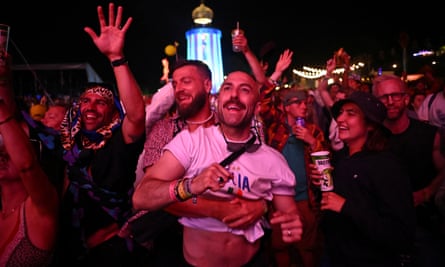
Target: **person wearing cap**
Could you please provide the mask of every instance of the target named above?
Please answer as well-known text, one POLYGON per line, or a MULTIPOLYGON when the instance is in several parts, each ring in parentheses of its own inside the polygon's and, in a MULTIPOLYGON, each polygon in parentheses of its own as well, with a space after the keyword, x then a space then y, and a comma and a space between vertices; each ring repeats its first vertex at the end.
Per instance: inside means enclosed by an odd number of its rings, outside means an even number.
POLYGON ((134 266, 131 260, 136 258, 134 254, 138 247, 127 240, 118 236, 119 230, 132 211, 131 199, 137 161, 145 140, 145 121, 144 102, 141 91, 123 54, 125 36, 132 22, 132 17, 123 22, 123 8, 110 3, 108 7, 109 16, 105 17, 102 6, 98 6, 97 11, 100 27, 100 35, 96 34, 92 28, 85 26, 84 31, 89 35, 100 52, 109 60, 116 79, 117 93, 112 85, 104 83, 91 83, 86 86, 78 101, 66 113, 60 128, 60 136, 64 150, 63 157, 67 164, 65 190, 62 201, 59 238, 54 262, 54 266, 134 266))
POLYGON ((273 98, 274 90, 266 90, 261 101, 260 115, 265 127, 267 130, 266 139, 267 143, 282 153, 287 161, 296 178, 296 195, 294 199, 300 211, 300 215, 304 224, 302 240, 291 245, 281 242, 278 235, 276 234, 280 232, 273 229, 271 238, 272 254, 277 266, 288 266, 297 259, 292 259, 295 253, 289 252, 291 248, 297 251, 298 257, 305 267, 313 267, 318 266, 322 251, 322 238, 318 229, 319 211, 315 195, 319 194, 319 190, 312 188, 308 174, 309 169, 308 165, 311 161, 310 153, 317 151, 328 149, 328 145, 325 140, 323 131, 315 124, 307 120, 308 109, 307 104, 307 92, 304 90, 293 88, 280 92, 281 98, 278 105, 274 104, 273 98), (297 125, 296 118, 303 118, 305 121, 305 126, 297 125))
MULTIPOLYGON (((332 192, 323 192, 321 200, 322 219, 321 224, 325 240, 325 253, 324 261, 328 262, 330 266, 403 266, 404 256, 409 252, 413 245, 415 229, 415 216, 411 191, 411 185, 406 172, 396 156, 387 150, 387 141, 391 133, 383 124, 387 112, 384 104, 373 95, 365 92, 357 91, 349 95, 346 99, 338 101, 334 104, 332 111, 338 125, 340 139, 346 144, 342 150, 334 151, 331 159, 334 188, 332 192)), ((316 186, 320 186, 321 174, 314 165, 311 165, 312 169, 311 174, 312 181, 316 186)))

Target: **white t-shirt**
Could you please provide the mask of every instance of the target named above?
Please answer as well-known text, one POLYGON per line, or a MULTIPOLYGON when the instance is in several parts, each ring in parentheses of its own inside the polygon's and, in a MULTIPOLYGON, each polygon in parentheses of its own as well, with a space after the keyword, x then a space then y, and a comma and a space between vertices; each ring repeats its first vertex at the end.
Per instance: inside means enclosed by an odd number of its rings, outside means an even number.
MULTIPOLYGON (((155 93, 152 98, 151 103, 145 106, 146 118, 145 124, 147 133, 150 129, 154 124, 165 116, 174 103, 175 99, 174 92, 171 82, 168 82, 155 93)), ((136 174, 136 178, 134 184, 135 189, 138 184, 139 184, 142 179, 144 175, 143 165, 144 163, 143 159, 144 155, 144 151, 143 150, 139 156, 138 161, 135 172, 136 174)))
POLYGON ((424 100, 419 108, 417 112, 419 119, 423 121, 428 121, 429 123, 438 127, 445 127, 445 94, 443 90, 437 94, 430 107, 429 108, 429 103, 431 98, 434 94, 429 94, 424 100))
MULTIPOLYGON (((234 194, 249 199, 261 199, 272 200, 274 194, 295 196, 295 177, 282 154, 266 144, 262 144, 259 149, 252 153, 246 152, 229 165, 230 167, 229 171, 233 173, 234 179, 226 183, 224 187, 215 192, 208 190, 201 195, 204 197, 229 200, 234 198, 234 194)), ((214 162, 220 162, 231 153, 227 149, 227 145, 218 126, 200 127, 193 132, 185 131, 181 131, 170 143, 166 145, 165 150, 169 150, 178 160, 186 170, 185 177, 193 178, 214 162)), ((265 234, 262 227, 268 225, 264 217, 252 226, 243 230, 230 228, 222 222, 214 218, 197 218, 181 217, 179 222, 188 227, 203 229, 210 231, 229 232, 239 235, 244 235, 248 241, 253 242, 265 234)))

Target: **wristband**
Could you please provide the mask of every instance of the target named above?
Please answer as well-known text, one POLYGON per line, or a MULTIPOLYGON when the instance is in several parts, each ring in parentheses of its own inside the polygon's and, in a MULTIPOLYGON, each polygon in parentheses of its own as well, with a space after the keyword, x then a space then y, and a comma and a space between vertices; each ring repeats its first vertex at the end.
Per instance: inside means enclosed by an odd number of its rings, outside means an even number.
POLYGON ((129 61, 124 57, 121 58, 116 60, 111 61, 112 68, 113 67, 115 67, 120 66, 127 63, 129 61))
POLYGON ((169 193, 170 199, 176 201, 174 200, 178 200, 175 193, 175 187, 178 182, 179 181, 172 181, 170 184, 169 189, 169 193))

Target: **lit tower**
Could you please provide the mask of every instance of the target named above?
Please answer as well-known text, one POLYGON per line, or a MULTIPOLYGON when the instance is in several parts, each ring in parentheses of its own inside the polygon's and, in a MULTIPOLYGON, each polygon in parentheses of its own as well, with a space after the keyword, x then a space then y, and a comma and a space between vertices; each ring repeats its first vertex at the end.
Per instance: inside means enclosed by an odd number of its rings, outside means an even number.
POLYGON ((194 59, 201 60, 208 65, 212 72, 212 85, 213 83, 212 92, 213 94, 218 92, 219 87, 223 81, 223 68, 221 44, 221 31, 210 26, 213 18, 213 11, 205 5, 203 0, 201 0, 201 4, 193 10, 192 15, 194 26, 193 28, 186 32, 187 46, 187 59, 194 59))

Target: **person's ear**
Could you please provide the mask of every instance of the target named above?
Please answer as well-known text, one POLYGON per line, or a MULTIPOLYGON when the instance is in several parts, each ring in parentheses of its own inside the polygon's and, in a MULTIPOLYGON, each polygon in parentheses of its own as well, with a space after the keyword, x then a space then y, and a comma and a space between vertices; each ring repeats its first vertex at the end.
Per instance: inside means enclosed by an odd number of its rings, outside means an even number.
POLYGON ((284 105, 282 102, 280 103, 283 109, 286 113, 289 113, 290 107, 290 105, 284 105))
POLYGON ((206 90, 207 94, 210 94, 211 92, 212 87, 212 83, 211 79, 206 79, 204 82, 204 83, 206 90))
POLYGON ((261 102, 259 101, 257 101, 255 105, 254 112, 254 114, 259 114, 261 110, 261 102))
POLYGON ((403 100, 405 105, 405 106, 409 106, 410 102, 410 96, 407 94, 406 93, 403 100))

